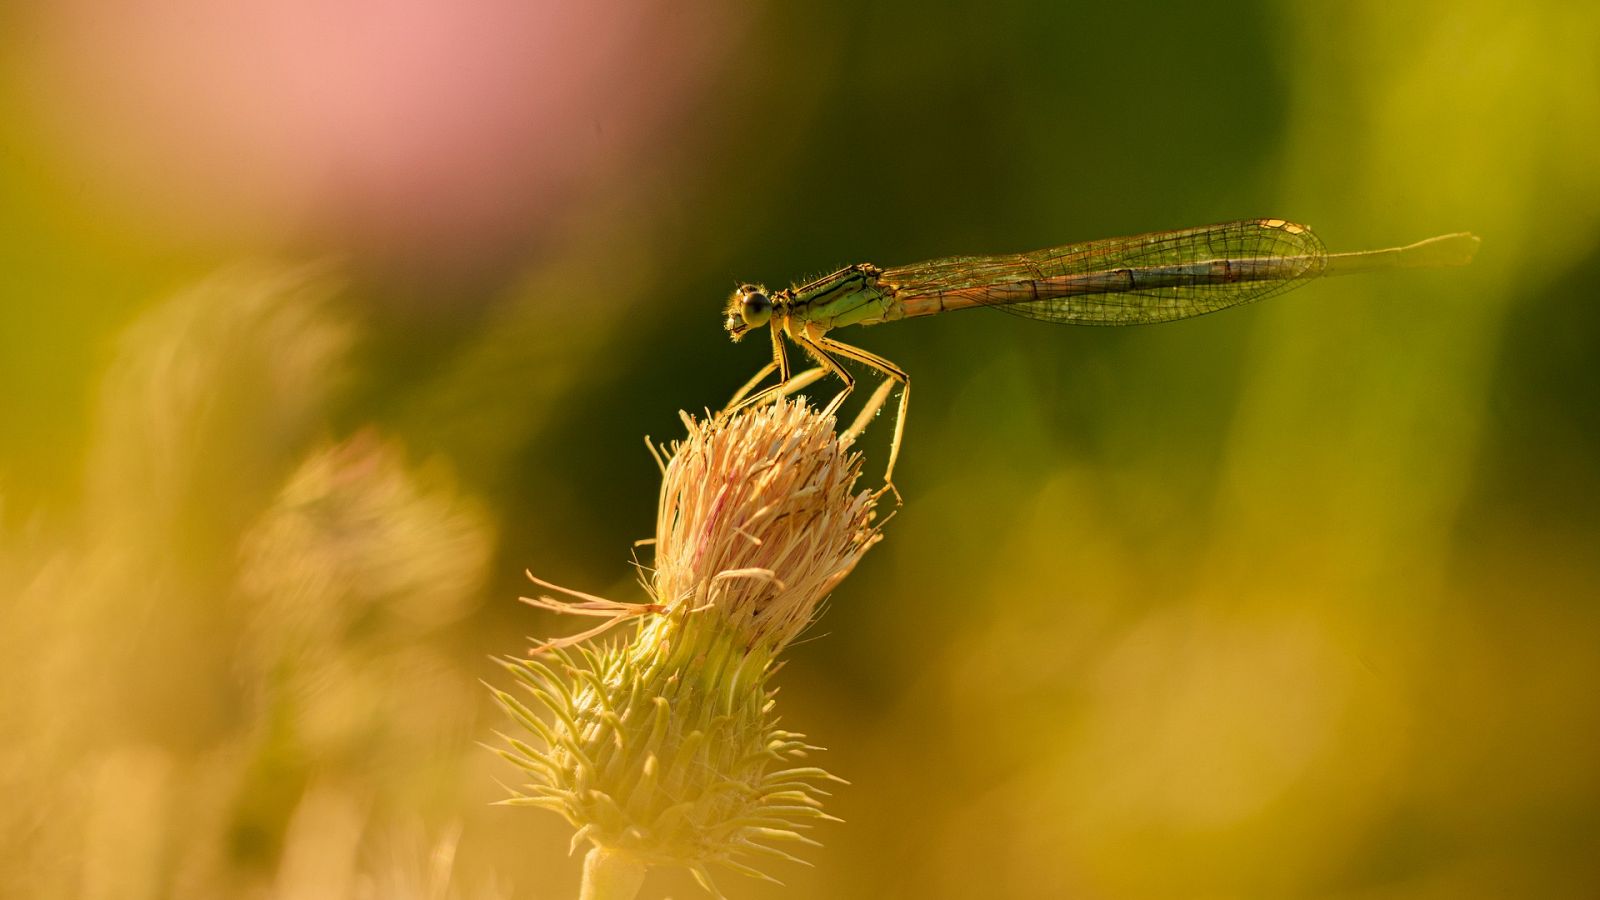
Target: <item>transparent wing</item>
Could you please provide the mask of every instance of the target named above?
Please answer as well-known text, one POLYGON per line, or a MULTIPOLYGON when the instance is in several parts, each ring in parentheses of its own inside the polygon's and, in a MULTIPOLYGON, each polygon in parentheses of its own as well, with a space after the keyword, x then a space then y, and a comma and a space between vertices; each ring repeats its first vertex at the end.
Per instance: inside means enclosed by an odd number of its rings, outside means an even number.
POLYGON ((1307 227, 1277 219, 1257 219, 1075 244, 1027 253, 988 257, 953 257, 887 269, 882 280, 896 289, 900 299, 937 299, 941 308, 980 304, 1032 319, 1063 323, 1112 325, 1162 322, 1208 313, 1282 292, 1322 274, 1327 254, 1319 239, 1307 227))

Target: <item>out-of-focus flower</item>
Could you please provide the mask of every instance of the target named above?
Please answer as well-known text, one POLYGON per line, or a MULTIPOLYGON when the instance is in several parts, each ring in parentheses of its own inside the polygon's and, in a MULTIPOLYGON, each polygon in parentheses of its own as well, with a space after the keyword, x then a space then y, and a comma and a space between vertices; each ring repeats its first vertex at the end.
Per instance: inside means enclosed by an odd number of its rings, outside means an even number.
POLYGON ((89 498, 95 536, 106 546, 160 548, 146 554, 160 560, 180 555, 209 564, 225 558, 251 514, 270 497, 324 423, 330 400, 346 383, 345 355, 353 339, 353 328, 332 310, 339 281, 323 266, 256 263, 229 266, 146 313, 126 332, 104 382, 89 463, 89 498))
POLYGON ((55 146, 51 161, 146 233, 169 231, 181 242, 297 239, 419 263, 493 257, 566 220, 572 209, 602 187, 639 172, 706 86, 746 20, 745 6, 692 1, 665 6, 489 0, 464 5, 443 0, 338 3, 176 0, 157 11, 77 0, 41 5, 17 32, 35 36, 18 50, 32 113, 55 146))

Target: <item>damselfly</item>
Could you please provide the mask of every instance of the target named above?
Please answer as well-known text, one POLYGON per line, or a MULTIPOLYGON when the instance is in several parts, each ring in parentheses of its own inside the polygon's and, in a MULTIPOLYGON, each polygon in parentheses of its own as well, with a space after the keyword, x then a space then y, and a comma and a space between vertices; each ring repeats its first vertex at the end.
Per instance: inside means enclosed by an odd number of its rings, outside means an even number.
POLYGON ((1330 254, 1308 227, 1279 219, 1258 219, 1074 244, 1017 255, 953 257, 891 268, 858 263, 804 285, 773 291, 752 283, 738 287, 727 304, 725 327, 735 342, 752 330, 769 325, 774 358, 732 398, 730 409, 791 390, 793 375, 785 352, 784 333, 845 385, 824 412, 835 413, 856 383, 839 359, 852 360, 900 384, 901 392, 885 480, 890 482, 900 447, 909 399, 909 377, 903 369, 881 356, 827 337, 830 330, 849 325, 866 325, 981 306, 1048 322, 1094 325, 1122 325, 1164 322, 1206 314, 1279 293, 1318 277, 1400 268, 1459 266, 1471 261, 1480 240, 1469 232, 1445 235, 1390 249, 1330 254), (752 395, 750 391, 776 370, 779 381, 752 395))

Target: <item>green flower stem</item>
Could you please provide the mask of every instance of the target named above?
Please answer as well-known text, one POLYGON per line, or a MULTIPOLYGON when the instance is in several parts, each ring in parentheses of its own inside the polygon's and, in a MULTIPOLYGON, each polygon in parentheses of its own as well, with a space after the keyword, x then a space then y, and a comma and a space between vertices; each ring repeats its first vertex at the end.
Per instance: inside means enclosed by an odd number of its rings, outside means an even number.
POLYGON ((589 850, 585 858, 580 900, 632 900, 638 895, 647 866, 631 854, 606 849, 596 846, 589 850))

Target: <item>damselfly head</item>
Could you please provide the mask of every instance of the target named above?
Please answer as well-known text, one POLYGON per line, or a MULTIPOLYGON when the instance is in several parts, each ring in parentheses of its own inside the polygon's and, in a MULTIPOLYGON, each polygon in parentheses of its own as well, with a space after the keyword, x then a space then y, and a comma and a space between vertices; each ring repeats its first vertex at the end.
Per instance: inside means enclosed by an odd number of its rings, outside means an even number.
POLYGON ((738 341, 749 331, 767 324, 771 318, 773 306, 771 299, 763 285, 745 284, 737 288, 730 298, 726 310, 725 327, 734 341, 738 341))

